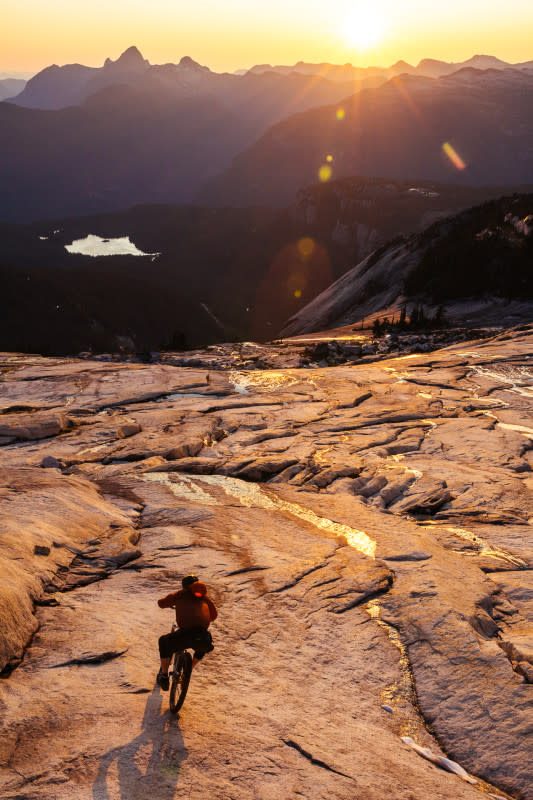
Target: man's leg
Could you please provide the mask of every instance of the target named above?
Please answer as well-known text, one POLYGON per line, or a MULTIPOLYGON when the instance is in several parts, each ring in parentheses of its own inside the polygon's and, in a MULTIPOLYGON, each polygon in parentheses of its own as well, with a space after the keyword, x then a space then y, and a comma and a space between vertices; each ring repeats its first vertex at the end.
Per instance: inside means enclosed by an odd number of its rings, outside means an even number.
POLYGON ((182 631, 177 631, 161 636, 159 640, 160 670, 157 677, 157 682, 164 691, 168 690, 169 686, 168 670, 172 654, 174 651, 182 649, 183 635, 182 631))
POLYGON ((195 650, 193 654, 192 667, 193 668, 203 659, 206 654, 206 652, 201 650, 195 650))
POLYGON ((199 630, 201 631, 196 631, 194 644, 196 645, 193 656, 192 667, 193 668, 202 660, 205 655, 214 649, 210 633, 206 630, 199 630), (198 644, 198 634, 200 634, 200 639, 204 641, 198 644))

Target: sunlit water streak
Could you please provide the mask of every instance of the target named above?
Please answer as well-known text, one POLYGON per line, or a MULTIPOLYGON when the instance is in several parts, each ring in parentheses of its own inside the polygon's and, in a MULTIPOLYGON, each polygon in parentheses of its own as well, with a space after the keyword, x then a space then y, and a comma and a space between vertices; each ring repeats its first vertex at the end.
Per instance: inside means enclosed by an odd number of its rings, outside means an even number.
POLYGON ((530 439, 533 439, 533 429, 526 426, 515 424, 501 422, 497 416, 492 410, 482 410, 476 413, 481 416, 486 416, 495 420, 496 424, 495 427, 503 430, 507 430, 520 433, 530 439))
POLYGON ((220 502, 199 487, 198 483, 221 488, 227 495, 236 499, 245 507, 258 508, 286 513, 298 518, 331 535, 343 537, 350 546, 367 556, 375 558, 377 543, 364 532, 317 515, 313 511, 298 504, 286 501, 263 489, 256 484, 225 476, 211 475, 196 475, 192 478, 182 473, 164 473, 154 472, 139 476, 141 480, 161 483, 165 485, 176 495, 206 505, 216 505, 220 502))
POLYGON ((533 429, 520 425, 498 422, 497 427, 507 430, 514 431, 520 433, 529 438, 533 438, 533 429))
POLYGON ((256 387, 266 391, 275 391, 282 388, 292 386, 300 380, 293 376, 282 372, 268 371, 260 371, 240 372, 236 371, 229 373, 229 381, 234 387, 236 392, 242 394, 248 393, 251 387, 256 387))
POLYGON ((491 369, 479 366, 473 366, 472 369, 474 373, 482 377, 490 378, 500 383, 507 384, 509 388, 503 390, 506 391, 512 391, 529 398, 533 397, 533 372, 531 367, 516 367, 503 365, 500 367, 494 367, 491 369))
MULTIPOLYGON (((475 555, 491 558, 504 561, 518 567, 528 567, 527 562, 522 559, 507 552, 496 546, 491 545, 484 540, 478 535, 467 529, 451 526, 445 526, 436 522, 426 522, 420 526, 421 528, 434 531, 440 529, 446 531, 471 544, 475 547, 475 555)), ((462 554, 469 555, 467 552, 462 554)))
POLYGON ((216 498, 204 491, 185 475, 176 473, 168 473, 154 472, 152 473, 146 473, 138 478, 144 481, 162 484, 168 488, 177 496, 199 504, 215 506, 220 504, 216 498), (176 477, 180 479, 176 483, 176 477))
POLYGON ((353 342, 362 343, 371 341, 370 336, 360 335, 325 336, 314 336, 307 338, 304 337, 300 338, 295 338, 291 337, 288 341, 291 344, 313 344, 317 342, 353 342))
POLYGON ((393 367, 383 367, 383 371, 391 373, 391 377, 397 378, 399 382, 405 383, 406 381, 404 379, 412 377, 413 373, 406 371, 400 371, 393 367))
MULTIPOLYGON (((365 610, 386 634, 390 641, 399 652, 399 664, 401 675, 400 680, 385 687, 380 691, 380 697, 382 704, 388 704, 396 711, 401 702, 406 701, 410 704, 418 715, 422 716, 419 707, 410 663, 407 650, 400 638, 398 631, 392 626, 381 619, 381 608, 379 599, 374 599, 365 605, 365 610)), ((399 736, 415 736, 419 728, 415 720, 404 718, 400 724, 399 736)))
POLYGON ((328 454, 336 449, 333 445, 319 449, 315 450, 312 457, 314 462, 320 466, 327 467, 331 464, 328 454))
POLYGON ((410 474, 417 480, 423 477, 423 472, 413 467, 408 467, 405 463, 405 456, 402 454, 394 454, 387 457, 387 460, 383 467, 387 470, 401 468, 406 474, 410 474))

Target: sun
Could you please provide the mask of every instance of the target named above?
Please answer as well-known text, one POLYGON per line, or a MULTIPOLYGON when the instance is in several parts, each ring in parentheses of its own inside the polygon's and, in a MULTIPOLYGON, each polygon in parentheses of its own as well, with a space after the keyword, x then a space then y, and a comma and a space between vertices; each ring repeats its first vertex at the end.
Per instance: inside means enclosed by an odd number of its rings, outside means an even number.
POLYGON ((384 36, 385 28, 384 20, 377 11, 368 6, 354 9, 345 17, 341 27, 343 38, 349 46, 362 50, 368 49, 378 44, 384 36))

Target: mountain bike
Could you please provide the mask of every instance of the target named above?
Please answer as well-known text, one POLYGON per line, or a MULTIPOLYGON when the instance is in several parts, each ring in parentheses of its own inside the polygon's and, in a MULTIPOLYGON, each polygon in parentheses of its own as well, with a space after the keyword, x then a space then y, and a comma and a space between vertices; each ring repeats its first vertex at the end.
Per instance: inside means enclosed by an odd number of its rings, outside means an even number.
POLYGON ((176 713, 180 710, 185 700, 189 685, 192 671, 192 657, 188 650, 174 651, 169 668, 170 686, 169 702, 171 712, 176 713))
MULTIPOLYGON (((201 628, 197 628, 186 632, 188 636, 186 635, 181 648, 173 652, 169 666, 170 709, 172 713, 177 713, 183 705, 189 686, 192 670, 193 660, 189 648, 195 653, 207 654, 213 650, 212 638, 209 632, 201 628)), ((179 630, 177 624, 173 623, 171 633, 179 630)))

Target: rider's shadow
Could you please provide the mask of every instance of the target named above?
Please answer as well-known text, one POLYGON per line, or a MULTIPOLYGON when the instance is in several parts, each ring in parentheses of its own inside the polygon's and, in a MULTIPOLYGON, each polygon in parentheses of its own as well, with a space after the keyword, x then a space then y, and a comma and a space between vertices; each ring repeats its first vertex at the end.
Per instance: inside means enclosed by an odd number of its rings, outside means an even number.
POLYGON ((168 702, 163 703, 167 698, 156 685, 146 703, 141 732, 135 739, 128 743, 109 750, 101 759, 99 770, 93 786, 93 800, 144 800, 151 797, 156 797, 160 800, 173 800, 180 777, 181 766, 188 754, 176 717, 168 711, 168 702))

